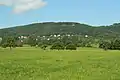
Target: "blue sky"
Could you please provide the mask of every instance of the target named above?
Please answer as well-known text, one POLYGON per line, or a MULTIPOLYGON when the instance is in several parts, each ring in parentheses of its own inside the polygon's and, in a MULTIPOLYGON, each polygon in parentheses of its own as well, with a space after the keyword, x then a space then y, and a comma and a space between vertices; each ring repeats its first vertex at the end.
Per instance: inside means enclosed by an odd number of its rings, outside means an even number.
MULTIPOLYGON (((0 28, 7 27, 12 27, 17 25, 32 24, 30 23, 43 22, 60 21, 66 21, 75 22, 86 23, 92 25, 109 25, 118 22, 120 22, 120 0, 46 0, 44 1, 48 3, 45 6, 33 9, 26 11, 24 11, 19 14, 13 12, 13 6, 8 6, 4 4, 0 5, 0 28)), ((16 9, 19 11, 19 10, 17 7, 16 9)), ((1 3, 2 0, 0 0, 1 3)), ((32 0, 34 1, 36 0, 32 0)))

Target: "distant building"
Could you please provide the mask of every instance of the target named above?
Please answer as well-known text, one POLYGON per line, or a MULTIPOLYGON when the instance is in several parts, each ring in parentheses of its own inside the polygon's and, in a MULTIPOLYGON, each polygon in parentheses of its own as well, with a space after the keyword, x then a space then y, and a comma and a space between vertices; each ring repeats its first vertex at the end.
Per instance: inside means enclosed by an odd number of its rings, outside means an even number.
POLYGON ((55 34, 54 37, 57 37, 55 34))
POLYGON ((22 40, 24 37, 25 36, 21 36, 22 40))
POLYGON ((27 36, 24 36, 24 39, 27 39, 27 36))
POLYGON ((35 40, 38 41, 38 39, 35 40))
POLYGON ((47 40, 49 41, 51 39, 48 38, 47 40))
POLYGON ((85 35, 86 39, 88 36, 89 35, 85 35))
POLYGON ((59 37, 62 35, 57 35, 59 37))
POLYGON ((60 39, 62 38, 57 38, 60 39))
POLYGON ((66 36, 71 36, 69 34, 66 36))
POLYGON ((23 40, 20 41, 23 42, 23 40))
POLYGON ((22 37, 17 37, 20 39, 22 37))

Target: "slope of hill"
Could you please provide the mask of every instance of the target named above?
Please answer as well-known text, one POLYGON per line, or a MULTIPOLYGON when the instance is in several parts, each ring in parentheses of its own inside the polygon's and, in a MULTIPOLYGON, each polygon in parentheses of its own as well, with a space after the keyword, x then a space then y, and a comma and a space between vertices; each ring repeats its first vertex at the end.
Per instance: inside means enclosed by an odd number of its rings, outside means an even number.
POLYGON ((0 36, 11 35, 33 35, 31 34, 38 35, 42 35, 57 34, 63 34, 67 33, 72 34, 79 34, 83 35, 87 34, 93 36, 105 36, 103 35, 110 36, 114 36, 118 35, 116 36, 120 35, 120 24, 118 23, 119 24, 115 24, 108 26, 104 26, 96 27, 84 24, 82 24, 74 22, 55 22, 57 23, 53 22, 47 22, 45 23, 38 23, 32 24, 21 26, 20 26, 9 28, 0 29, 0 36))

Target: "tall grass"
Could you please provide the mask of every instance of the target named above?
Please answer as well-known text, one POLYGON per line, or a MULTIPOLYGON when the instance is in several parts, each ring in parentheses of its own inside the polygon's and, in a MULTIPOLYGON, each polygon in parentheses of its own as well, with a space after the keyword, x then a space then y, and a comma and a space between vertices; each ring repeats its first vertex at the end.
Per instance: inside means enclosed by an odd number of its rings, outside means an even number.
POLYGON ((36 48, 25 47, 21 48, 17 48, 10 51, 8 47, 8 49, 0 49, 0 80, 120 80, 120 51, 106 51, 94 48, 81 48, 76 51, 68 51, 70 50, 65 51, 61 51, 41 50, 40 48, 36 48))

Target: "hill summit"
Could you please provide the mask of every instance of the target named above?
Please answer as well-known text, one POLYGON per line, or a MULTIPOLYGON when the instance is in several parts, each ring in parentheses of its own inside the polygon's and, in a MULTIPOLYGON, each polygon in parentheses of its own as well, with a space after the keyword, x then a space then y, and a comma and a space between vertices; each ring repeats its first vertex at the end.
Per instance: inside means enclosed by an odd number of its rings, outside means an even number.
POLYGON ((120 34, 120 23, 116 23, 112 25, 106 26, 92 26, 85 24, 83 24, 75 22, 46 22, 44 23, 36 23, 27 25, 14 27, 8 28, 0 29, 0 35, 1 37, 7 35, 11 36, 20 35, 44 35, 59 34, 72 34, 87 35, 85 34, 92 36, 119 36, 120 34))

